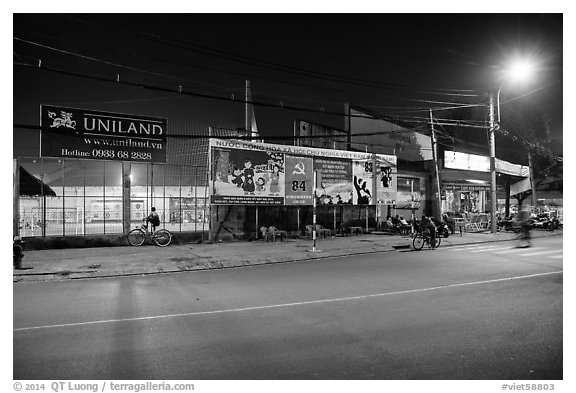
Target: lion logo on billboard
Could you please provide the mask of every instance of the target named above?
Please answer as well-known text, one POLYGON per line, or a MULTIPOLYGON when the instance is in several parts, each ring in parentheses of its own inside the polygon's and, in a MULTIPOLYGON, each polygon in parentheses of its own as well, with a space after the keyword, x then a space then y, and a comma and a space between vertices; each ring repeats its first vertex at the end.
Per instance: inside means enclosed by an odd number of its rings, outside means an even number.
POLYGON ((76 121, 72 120, 72 113, 60 111, 61 117, 55 117, 58 115, 54 112, 48 112, 48 117, 53 121, 50 127, 53 128, 58 127, 56 128, 65 127, 70 128, 75 130, 76 125, 76 121))

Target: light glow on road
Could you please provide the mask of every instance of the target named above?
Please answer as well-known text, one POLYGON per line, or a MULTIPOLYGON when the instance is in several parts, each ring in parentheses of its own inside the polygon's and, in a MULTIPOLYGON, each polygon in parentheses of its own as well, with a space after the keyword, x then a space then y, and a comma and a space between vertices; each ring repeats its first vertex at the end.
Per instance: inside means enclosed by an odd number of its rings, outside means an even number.
POLYGON ((319 304, 360 300, 396 295, 409 294, 461 287, 494 283, 538 277, 559 274, 563 274, 563 271, 555 271, 535 274, 472 282, 450 284, 439 286, 399 291, 348 297, 308 301, 280 304, 230 309, 195 312, 163 315, 121 319, 115 319, 83 322, 29 327, 16 328, 12 331, 17 332, 55 328, 76 327, 92 325, 138 321, 154 320, 183 317, 201 316, 219 314, 250 311, 263 310, 319 304))

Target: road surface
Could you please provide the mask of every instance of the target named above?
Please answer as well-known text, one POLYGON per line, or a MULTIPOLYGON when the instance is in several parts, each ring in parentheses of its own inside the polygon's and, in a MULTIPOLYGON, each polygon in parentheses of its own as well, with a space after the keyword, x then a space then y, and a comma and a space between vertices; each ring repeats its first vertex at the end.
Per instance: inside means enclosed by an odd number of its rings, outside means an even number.
POLYGON ((254 379, 258 380, 295 379, 446 379, 563 379, 562 303, 562 237, 537 239, 531 249, 515 249, 510 241, 415 251, 386 253, 214 271, 191 272, 152 276, 94 279, 14 285, 13 379, 174 379, 193 380, 254 379))

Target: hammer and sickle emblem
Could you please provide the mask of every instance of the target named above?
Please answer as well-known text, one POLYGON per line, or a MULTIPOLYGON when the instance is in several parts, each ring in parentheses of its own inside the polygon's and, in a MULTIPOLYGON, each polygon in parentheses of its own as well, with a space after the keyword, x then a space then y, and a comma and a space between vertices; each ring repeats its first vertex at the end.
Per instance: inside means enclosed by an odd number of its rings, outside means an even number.
POLYGON ((294 167, 293 175, 294 174, 301 175, 305 175, 305 166, 303 162, 298 162, 294 167))

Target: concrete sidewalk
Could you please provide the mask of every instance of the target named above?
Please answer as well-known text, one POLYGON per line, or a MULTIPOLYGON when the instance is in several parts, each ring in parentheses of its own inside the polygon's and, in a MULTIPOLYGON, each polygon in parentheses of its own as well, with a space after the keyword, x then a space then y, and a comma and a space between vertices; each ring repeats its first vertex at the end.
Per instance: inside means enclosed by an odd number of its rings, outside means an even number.
MULTIPOLYGON (((138 247, 125 246, 119 247, 25 251, 22 270, 13 269, 13 282, 43 281, 153 274, 227 268, 318 259, 331 257, 393 251, 412 248, 412 238, 408 236, 373 234, 343 236, 317 239, 316 252, 312 251, 313 245, 312 240, 305 238, 279 240, 275 242, 249 241, 228 242, 212 244, 206 243, 175 245, 163 248, 150 245, 138 247)), ((509 232, 493 233, 472 233, 456 234, 442 240, 441 247, 467 244, 513 240, 516 234, 509 232)), ((562 236, 562 230, 552 232, 533 230, 533 237, 562 236)))

